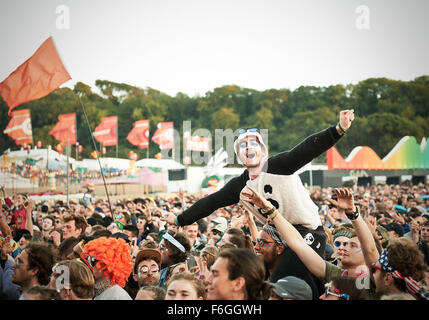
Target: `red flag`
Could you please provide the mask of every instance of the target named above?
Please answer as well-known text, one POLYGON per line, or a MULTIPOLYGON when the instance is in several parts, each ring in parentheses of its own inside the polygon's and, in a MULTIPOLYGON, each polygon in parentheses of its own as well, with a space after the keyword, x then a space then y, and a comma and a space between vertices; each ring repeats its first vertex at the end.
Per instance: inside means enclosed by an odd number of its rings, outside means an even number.
POLYGON ((76 120, 75 113, 70 113, 68 114, 62 114, 58 116, 58 120, 59 120, 52 130, 49 133, 54 136, 56 140, 59 140, 62 145, 67 145, 67 141, 71 145, 76 145, 76 120))
POLYGON ((36 100, 45 96, 56 89, 62 84, 71 78, 64 66, 55 47, 52 36, 43 43, 31 57, 22 64, 3 81, 0 84, 0 94, 3 98, 9 107, 9 114, 17 106, 26 102, 36 100))
POLYGON ((30 109, 24 109, 20 110, 14 111, 11 114, 11 119, 8 125, 4 131, 4 133, 9 135, 14 140, 17 145, 25 146, 28 144, 33 144, 32 130, 30 113, 30 109))
POLYGON ((130 143, 136 146, 140 149, 145 149, 149 147, 149 120, 138 120, 140 121, 135 121, 133 125, 133 129, 128 133, 127 139, 130 143))
POLYGON ((173 148, 174 140, 173 122, 160 122, 157 126, 158 129, 155 132, 151 140, 159 145, 160 145, 160 149, 163 150, 171 149, 173 148))
POLYGON ((209 143, 209 139, 204 137, 193 136, 189 136, 187 137, 186 138, 186 150, 193 151, 195 151, 210 152, 209 143))
POLYGON ((100 125, 96 127, 94 132, 93 134, 95 139, 99 142, 104 146, 112 146, 117 145, 117 121, 118 117, 116 116, 109 116, 111 117, 106 117, 102 118, 102 121, 100 125))

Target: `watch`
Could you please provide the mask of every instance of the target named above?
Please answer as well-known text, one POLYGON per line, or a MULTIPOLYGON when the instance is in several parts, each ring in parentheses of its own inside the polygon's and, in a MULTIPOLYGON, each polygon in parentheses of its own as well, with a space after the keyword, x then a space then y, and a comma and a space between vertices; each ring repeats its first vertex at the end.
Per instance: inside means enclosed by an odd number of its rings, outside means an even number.
POLYGON ((355 220, 359 217, 360 213, 359 209, 356 205, 354 212, 345 212, 346 216, 351 220, 355 220))

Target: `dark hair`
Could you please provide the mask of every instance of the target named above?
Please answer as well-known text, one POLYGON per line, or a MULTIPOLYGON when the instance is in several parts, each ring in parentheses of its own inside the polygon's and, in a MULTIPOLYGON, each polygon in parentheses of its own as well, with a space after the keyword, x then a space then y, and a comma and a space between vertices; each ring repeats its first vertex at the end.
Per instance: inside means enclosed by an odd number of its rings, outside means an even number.
POLYGON ((19 240, 23 237, 27 240, 31 240, 32 238, 31 232, 26 229, 16 229, 14 233, 13 239, 15 242, 19 242, 19 240))
POLYGON ((242 277, 245 279, 245 290, 246 300, 264 300, 268 298, 271 290, 270 284, 264 281, 265 279, 265 267, 262 259, 261 259, 253 252, 247 249, 237 248, 227 249, 221 251, 218 258, 224 258, 228 260, 227 268, 229 273, 229 279, 232 280, 242 277))
POLYGON ((182 244, 185 249, 185 252, 183 252, 174 245, 167 240, 165 240, 166 245, 172 253, 170 254, 170 258, 173 264, 174 264, 185 261, 189 252, 191 248, 190 242, 189 240, 184 233, 177 233, 175 236, 172 231, 168 231, 168 233, 174 237, 180 244, 182 244))
POLYGON ((73 250, 73 248, 79 241, 76 237, 72 236, 70 236, 70 237, 63 240, 58 247, 59 256, 61 257, 66 256, 73 250))
MULTIPOLYGON (((358 289, 356 285, 356 279, 352 277, 344 276, 338 276, 340 277, 335 277, 332 279, 332 283, 335 288, 339 290, 341 294, 347 294, 350 296, 349 300, 366 300, 368 299, 367 294, 365 289, 358 289)), ((347 300, 344 298, 340 298, 340 300, 347 300)))
POLYGON ((137 237, 139 232, 139 231, 136 226, 130 225, 125 225, 123 229, 129 231, 133 234, 133 236, 137 237))
POLYGON ((234 244, 237 248, 244 248, 249 249, 253 251, 254 246, 250 236, 246 235, 243 230, 242 230, 238 228, 228 228, 225 233, 229 234, 231 236, 230 238, 230 242, 234 244))
POLYGON ((30 288, 23 292, 23 295, 27 295, 31 294, 34 295, 39 295, 39 299, 37 300, 62 300, 62 299, 60 295, 56 290, 48 288, 44 286, 35 286, 30 288))
POLYGON ((111 236, 111 232, 110 231, 106 229, 101 229, 103 230, 97 230, 92 233, 92 235, 94 239, 102 237, 109 237, 111 236))
POLYGON ((52 246, 45 244, 30 242, 27 246, 24 251, 27 252, 28 258, 28 269, 38 268, 37 277, 38 282, 42 285, 46 285, 49 283, 51 274, 52 272, 52 268, 56 260, 57 256, 52 246))
POLYGON ((88 224, 86 220, 83 216, 74 214, 67 214, 69 215, 65 215, 63 219, 64 223, 74 220, 75 222, 75 228, 77 229, 81 229, 81 233, 83 234, 88 226, 88 224))
MULTIPOLYGON (((399 238, 391 239, 387 247, 388 253, 388 257, 387 255, 389 265, 401 272, 404 277, 411 277, 418 282, 425 278, 426 265, 424 261, 424 256, 415 243, 410 239, 403 237, 399 238)), ((394 278, 395 287, 402 291, 406 291, 406 285, 404 280, 394 278)))
POLYGON ((146 237, 149 236, 150 236, 158 243, 160 242, 159 238, 159 234, 155 232, 152 232, 148 233, 146 237))

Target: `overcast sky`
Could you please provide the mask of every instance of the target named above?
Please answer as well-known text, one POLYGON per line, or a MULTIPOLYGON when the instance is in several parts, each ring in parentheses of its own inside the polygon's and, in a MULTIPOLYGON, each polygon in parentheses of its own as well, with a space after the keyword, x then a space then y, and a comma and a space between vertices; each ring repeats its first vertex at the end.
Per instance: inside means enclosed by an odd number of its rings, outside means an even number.
POLYGON ((353 84, 371 77, 384 77, 400 80, 411 80, 419 76, 429 74, 429 1, 423 0, 292 0, 52 0, 0 0, 0 81, 4 80, 8 75, 33 54, 43 41, 52 36, 62 59, 72 79, 62 86, 72 87, 78 80, 93 86, 96 79, 125 83, 143 88, 151 87, 171 95, 182 92, 191 96, 202 95, 216 87, 231 84, 258 90, 286 88, 293 90, 302 85, 328 86, 334 84, 353 84))

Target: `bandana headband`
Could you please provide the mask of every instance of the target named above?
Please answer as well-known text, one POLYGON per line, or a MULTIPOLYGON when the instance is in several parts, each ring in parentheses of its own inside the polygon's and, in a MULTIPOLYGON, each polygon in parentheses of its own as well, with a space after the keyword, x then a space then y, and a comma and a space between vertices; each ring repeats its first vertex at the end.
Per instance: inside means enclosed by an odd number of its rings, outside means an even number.
POLYGON ((343 236, 348 238, 352 238, 353 236, 353 235, 350 231, 346 230, 342 229, 344 230, 340 230, 333 235, 333 237, 334 241, 337 237, 343 236))
POLYGON ((185 254, 186 251, 183 245, 174 238, 168 233, 165 233, 162 238, 167 240, 185 254))
POLYGON ((400 279, 405 281, 406 286, 406 290, 411 294, 415 296, 418 296, 426 300, 429 300, 429 293, 424 290, 412 277, 404 277, 400 271, 394 268, 388 264, 388 251, 387 249, 383 251, 378 260, 383 270, 390 273, 395 278, 400 279))
POLYGON ((265 226, 264 224, 263 231, 264 231, 269 234, 276 244, 280 245, 284 245, 286 248, 287 246, 286 242, 282 239, 277 229, 274 227, 270 225, 266 224, 265 226))

